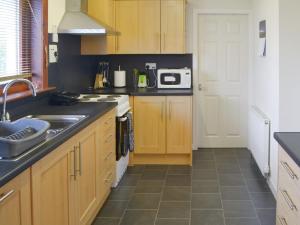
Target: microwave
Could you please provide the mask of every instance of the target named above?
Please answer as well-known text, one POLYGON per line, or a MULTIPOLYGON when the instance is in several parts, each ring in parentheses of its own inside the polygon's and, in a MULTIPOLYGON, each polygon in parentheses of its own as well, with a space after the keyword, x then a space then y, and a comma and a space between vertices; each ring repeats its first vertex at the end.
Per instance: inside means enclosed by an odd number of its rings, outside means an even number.
POLYGON ((184 69, 158 69, 157 76, 158 74, 158 88, 175 88, 173 89, 179 88, 177 89, 186 88, 191 88, 192 78, 191 69, 187 68, 182 68, 184 69))

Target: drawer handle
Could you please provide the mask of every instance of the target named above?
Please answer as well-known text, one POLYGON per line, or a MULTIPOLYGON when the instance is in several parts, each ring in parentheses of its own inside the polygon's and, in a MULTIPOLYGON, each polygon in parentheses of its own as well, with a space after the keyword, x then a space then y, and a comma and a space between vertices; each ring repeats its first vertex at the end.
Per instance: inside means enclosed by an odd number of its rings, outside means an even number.
POLYGON ((281 225, 288 225, 288 224, 285 218, 281 217, 278 217, 279 221, 281 225))
POLYGON ((106 122, 105 120, 105 125, 108 125, 109 123, 112 119, 112 117, 110 117, 106 122))
POLYGON ((297 210, 297 208, 293 202, 288 194, 289 193, 285 190, 280 190, 280 191, 282 194, 285 200, 289 207, 292 211, 297 210))
POLYGON ((15 191, 14 190, 10 190, 10 191, 5 194, 6 193, 1 194, 0 197, 0 203, 4 202, 7 198, 11 196, 15 191))
POLYGON ((292 179, 298 179, 297 175, 296 175, 290 167, 287 162, 285 162, 281 161, 281 164, 285 169, 289 175, 292 179))
POLYGON ((113 153, 114 152, 111 152, 106 156, 105 161, 109 159, 113 153))
POLYGON ((106 183, 110 182, 110 181, 112 177, 112 171, 105 180, 106 183))

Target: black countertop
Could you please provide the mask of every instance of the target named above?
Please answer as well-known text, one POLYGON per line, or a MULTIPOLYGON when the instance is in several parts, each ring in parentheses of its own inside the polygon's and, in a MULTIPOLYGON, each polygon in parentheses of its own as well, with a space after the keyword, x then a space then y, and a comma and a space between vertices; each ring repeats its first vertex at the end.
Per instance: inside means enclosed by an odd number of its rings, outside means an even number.
POLYGON ((103 115, 107 112, 114 108, 118 104, 114 103, 80 103, 70 106, 51 106, 47 104, 42 105, 38 105, 35 107, 19 114, 13 118, 14 120, 20 117, 32 114, 35 115, 41 114, 52 115, 87 115, 88 117, 70 129, 62 133, 48 142, 42 145, 32 152, 26 156, 22 158, 17 161, 0 161, 0 187, 2 186, 22 172, 31 166, 36 162, 55 149, 60 145, 93 122, 103 115))
POLYGON ((274 136, 275 138, 282 147, 295 162, 300 168, 300 132, 289 132, 291 133, 285 132, 277 132, 279 133, 274 133, 274 136))
POLYGON ((130 88, 106 88, 108 89, 102 88, 104 89, 99 89, 85 92, 87 93, 100 94, 124 94, 134 96, 192 96, 193 94, 193 89, 166 89, 146 88, 136 88, 138 89, 130 88))

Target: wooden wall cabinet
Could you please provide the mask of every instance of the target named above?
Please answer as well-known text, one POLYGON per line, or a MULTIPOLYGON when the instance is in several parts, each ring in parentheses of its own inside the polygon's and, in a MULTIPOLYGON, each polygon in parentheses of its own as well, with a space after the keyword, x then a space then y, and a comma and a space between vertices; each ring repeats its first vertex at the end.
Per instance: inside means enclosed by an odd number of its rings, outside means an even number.
POLYGON ((161 49, 161 53, 166 54, 185 53, 185 0, 161 0, 161 41, 162 45, 161 49))
POLYGON ((30 171, 29 169, 24 172, 12 180, 2 187, 0 189, 0 225, 32 225, 31 216, 31 199, 30 176, 30 171))
POLYGON ((170 163, 175 163, 179 160, 181 164, 184 163, 191 163, 188 158, 185 162, 182 156, 180 160, 181 155, 185 155, 191 157, 192 149, 192 98, 189 96, 169 96, 165 97, 161 96, 146 96, 138 97, 134 96, 134 121, 135 143, 135 148, 133 160, 136 164, 143 163, 156 163, 163 162, 170 163), (171 155, 175 157, 173 161, 168 161, 171 155), (143 159, 136 161, 137 156, 144 157, 143 159), (153 160, 148 160, 143 155, 147 155, 148 159, 150 159, 153 155, 153 160))
MULTIPOLYGON (((89 126, 32 166, 32 194, 33 220, 34 224, 53 225, 86 225, 91 223, 104 202, 110 191, 111 185, 114 179, 115 167, 112 165, 115 160, 115 153, 112 154, 110 159, 111 163, 110 172, 112 175, 109 182, 102 178, 102 173, 106 169, 101 157, 104 153, 106 148, 101 139, 105 134, 100 129, 103 119, 101 118, 89 126)), ((111 134, 115 134, 115 120, 110 120, 111 134)), ((115 115, 114 109, 106 115, 115 115)), ((108 144, 114 146, 114 137, 108 144)))

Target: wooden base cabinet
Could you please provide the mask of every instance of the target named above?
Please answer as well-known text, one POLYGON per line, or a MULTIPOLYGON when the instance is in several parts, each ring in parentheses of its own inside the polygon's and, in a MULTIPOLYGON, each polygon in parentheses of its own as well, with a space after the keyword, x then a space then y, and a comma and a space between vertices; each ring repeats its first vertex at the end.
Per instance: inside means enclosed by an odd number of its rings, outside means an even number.
POLYGON ((131 164, 160 164, 191 164, 192 154, 192 97, 188 96, 146 96, 141 97, 134 97, 134 124, 135 146, 135 150, 132 158, 131 164))
MULTIPOLYGON (((107 161, 111 162, 108 170, 111 177, 103 179, 103 171, 107 171, 101 157, 106 154, 106 147, 101 140, 105 134, 101 129, 104 122, 110 127, 109 135, 115 134, 115 111, 113 110, 107 114, 111 120, 104 120, 101 118, 70 139, 45 157, 32 166, 32 190, 33 224, 41 225, 87 225, 91 223, 108 195, 109 194, 111 185, 114 179, 115 169, 115 152, 111 153, 109 159, 106 155, 107 161)), ((108 143, 113 149, 115 138, 112 136, 108 143)), ((108 116, 104 115, 105 119, 108 116)))
POLYGON ((0 189, 0 225, 32 225, 31 216, 31 199, 30 176, 30 171, 29 169, 24 172, 2 187, 0 189))

